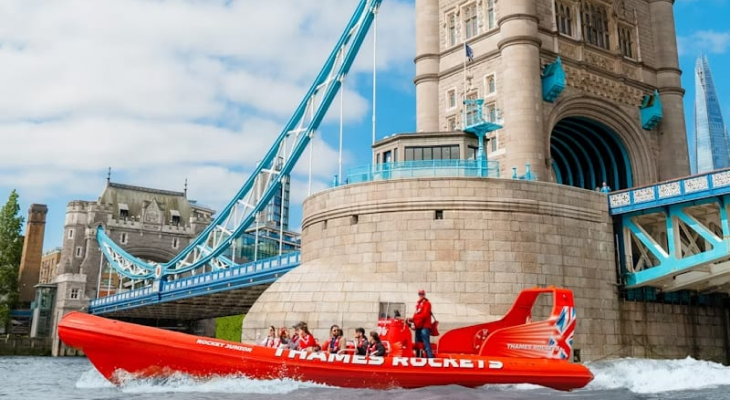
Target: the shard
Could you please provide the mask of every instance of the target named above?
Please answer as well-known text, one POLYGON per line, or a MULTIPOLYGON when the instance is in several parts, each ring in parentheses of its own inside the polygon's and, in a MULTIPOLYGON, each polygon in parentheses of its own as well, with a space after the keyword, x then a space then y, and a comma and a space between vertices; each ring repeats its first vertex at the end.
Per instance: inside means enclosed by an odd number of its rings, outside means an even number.
POLYGON ((711 73, 707 56, 700 56, 697 61, 695 71, 696 93, 694 117, 695 123, 694 138, 690 142, 690 160, 693 173, 702 173, 730 167, 730 147, 727 130, 724 124, 720 104, 711 73))

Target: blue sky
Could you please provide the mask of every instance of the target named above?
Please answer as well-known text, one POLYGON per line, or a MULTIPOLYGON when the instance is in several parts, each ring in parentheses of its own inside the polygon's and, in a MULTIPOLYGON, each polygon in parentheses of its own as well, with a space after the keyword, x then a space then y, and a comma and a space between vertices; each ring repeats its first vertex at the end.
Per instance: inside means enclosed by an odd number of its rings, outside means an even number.
MULTIPOLYGON (((301 98, 345 24, 358 0, 280 0, 276 2, 110 0, 102 3, 74 0, 39 2, 8 0, 0 2, 0 87, 6 95, 0 97, 0 203, 4 203, 11 189, 18 189, 24 216, 30 203, 46 203, 49 207, 45 244, 46 250, 61 244, 66 203, 73 199, 95 200, 104 188, 107 167, 112 167, 112 181, 180 191, 188 178, 190 197, 219 210, 244 181, 256 161, 262 156, 301 98)), ((385 0, 379 17, 377 137, 415 130, 413 0, 385 0)), ((726 118, 730 118, 730 75, 722 73, 730 68, 730 0, 677 0, 676 9, 688 127, 692 127, 693 72, 695 57, 701 52, 708 53, 726 118)), ((367 41, 347 83, 345 117, 344 169, 370 163, 370 141, 372 42, 367 41)), ((313 171, 315 190, 327 187, 337 169, 338 108, 334 107, 320 132, 313 171)), ((300 204, 307 191, 307 156, 294 173, 293 201, 300 204)), ((294 210, 291 226, 298 227, 301 212, 294 210)))
POLYGON ((694 70, 697 57, 701 54, 707 54, 709 61, 719 98, 721 102, 726 125, 730 122, 730 72, 730 39, 730 0, 677 0, 675 4, 676 27, 679 40, 680 58, 680 67, 683 71, 682 84, 686 90, 685 101, 686 124, 689 132, 693 131, 694 122, 693 113, 695 94, 694 70))

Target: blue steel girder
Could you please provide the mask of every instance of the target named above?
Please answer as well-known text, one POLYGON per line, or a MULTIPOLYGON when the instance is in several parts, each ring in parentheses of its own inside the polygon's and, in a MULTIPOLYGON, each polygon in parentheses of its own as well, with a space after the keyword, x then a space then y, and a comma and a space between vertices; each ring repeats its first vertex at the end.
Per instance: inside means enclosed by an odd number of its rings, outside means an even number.
POLYGON ((727 208, 730 203, 730 195, 709 199, 705 199, 623 214, 620 222, 623 233, 623 256, 621 260, 624 268, 626 287, 630 289, 647 286, 655 287, 665 292, 670 292, 687 289, 705 291, 716 290, 730 283, 730 234, 727 208))
MULTIPOLYGON (((607 140, 610 139, 619 149, 626 168, 628 187, 632 185, 632 180, 631 165, 622 142, 618 139, 614 133, 609 130, 598 127, 591 123, 587 123, 579 124, 571 119, 567 119, 560 122, 566 127, 571 128, 573 132, 582 134, 586 133, 590 135, 590 140, 593 140, 602 147, 604 152, 610 159, 610 166, 613 171, 613 182, 606 180, 609 186, 616 188, 620 187, 619 178, 618 162, 607 140), (603 135, 595 129, 600 129, 606 136, 603 135)), ((589 136, 585 135, 588 140, 589 136)))
POLYGON ((564 146, 568 153, 572 156, 576 166, 578 167, 578 171, 579 187, 586 188, 585 184, 588 179, 590 183, 587 189, 591 189, 596 186, 594 171, 590 159, 584 149, 576 143, 576 141, 568 136, 565 137, 565 140, 557 136, 552 136, 554 141, 564 146), (583 166, 588 164, 588 178, 585 177, 583 173, 583 166), (576 148, 583 154, 582 162, 573 149, 576 148), (565 142, 569 141, 576 147, 572 147, 565 142))
MULTIPOLYGON (((555 144, 551 144, 551 151, 562 161, 562 165, 566 167, 567 182, 560 181, 560 183, 566 184, 570 186, 574 186, 572 170, 568 161, 564 154, 559 150, 555 144)), ((562 176, 562 172, 561 174, 558 167, 558 175, 562 176)), ((559 166, 556 163, 555 166, 559 166)))
POLYGON ((307 147, 340 89, 371 26, 382 0, 361 0, 338 42, 314 82, 285 127, 239 191, 208 227, 174 258, 167 263, 159 264, 138 259, 113 242, 106 234, 102 226, 97 227, 97 240, 110 264, 123 275, 135 279, 145 279, 170 275, 177 277, 229 268, 232 264, 224 255, 236 239, 245 233, 253 224, 257 215, 261 212, 281 189, 282 182, 286 179, 307 147))
POLYGON ((296 252, 288 254, 235 266, 227 270, 210 272, 178 280, 169 280, 165 277, 154 281, 150 286, 92 300, 89 308, 89 312, 96 315, 122 311, 151 305, 178 301, 183 299, 214 294, 220 292, 271 283, 301 263, 300 253, 296 252))
POLYGON ((555 173, 556 181, 559 184, 563 184, 563 182, 562 173, 561 173, 556 161, 553 159, 551 164, 554 172, 555 173))
MULTIPOLYGON (((599 180, 596 181, 595 186, 598 186, 600 182, 608 182, 607 168, 602 155, 604 152, 600 151, 594 142, 578 131, 569 127, 565 124, 554 129, 553 135, 558 134, 567 137, 571 137, 577 143, 576 137, 582 137, 593 152, 593 156, 588 159, 599 161, 598 162, 601 174, 599 180)), ((615 159, 611 157, 613 168, 617 172, 617 167, 615 164, 615 159)), ((586 152, 586 149, 581 146, 583 151, 586 152)), ((593 187, 589 188, 593 190, 593 187)))

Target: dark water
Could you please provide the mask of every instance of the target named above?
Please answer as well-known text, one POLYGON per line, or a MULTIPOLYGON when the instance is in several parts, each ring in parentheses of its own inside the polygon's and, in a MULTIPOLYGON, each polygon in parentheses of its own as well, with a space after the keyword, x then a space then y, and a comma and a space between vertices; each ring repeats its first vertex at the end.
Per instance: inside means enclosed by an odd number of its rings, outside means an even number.
POLYGON ((160 381, 132 381, 120 388, 112 386, 97 373, 85 358, 73 358, 0 357, 0 399, 79 400, 116 399, 125 400, 148 399, 258 400, 269 399, 303 400, 318 399, 393 399, 397 400, 468 399, 608 399, 615 400, 642 399, 730 399, 730 368, 717 364, 686 359, 661 361, 629 359, 587 364, 597 378, 587 388, 570 393, 566 393, 524 385, 487 387, 470 389, 454 386, 409 390, 379 391, 329 388, 289 381, 255 381, 242 378, 223 378, 205 382, 196 382, 185 377, 181 377, 160 381))

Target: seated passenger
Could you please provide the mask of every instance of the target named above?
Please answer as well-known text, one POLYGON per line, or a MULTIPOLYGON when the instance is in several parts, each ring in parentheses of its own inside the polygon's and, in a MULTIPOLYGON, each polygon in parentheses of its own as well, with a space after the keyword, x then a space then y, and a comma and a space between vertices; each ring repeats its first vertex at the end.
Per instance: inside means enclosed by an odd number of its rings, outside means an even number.
POLYGON ((297 329, 297 332, 299 336, 298 347, 297 345, 297 350, 301 350, 312 351, 317 344, 315 339, 308 329, 307 323, 301 323, 297 329))
POLYGON ((369 346, 367 352, 367 356, 385 356, 386 352, 385 348, 382 343, 378 334, 376 331, 371 331, 369 339, 369 346))
POLYGON ((369 345, 368 340, 365 335, 364 328, 360 327, 355 330, 355 339, 354 337, 355 345, 355 353, 362 356, 367 355, 367 350, 369 345))
POLYGON ((262 346, 267 347, 276 347, 275 344, 277 338, 276 333, 276 329, 273 325, 269 327, 269 329, 267 337, 262 340, 259 344, 262 346))
POLYGON ((338 353, 345 349, 345 341, 343 338, 342 331, 338 325, 333 325, 330 330, 330 336, 327 341, 327 348, 326 350, 330 353, 338 353))
POLYGON ((279 348, 280 347, 286 347, 288 344, 290 339, 289 336, 288 331, 286 327, 281 327, 275 344, 275 347, 279 348))
POLYGON ((293 325, 292 327, 294 330, 294 334, 290 339, 287 345, 288 348, 293 350, 297 350, 300 348, 298 347, 300 338, 299 331, 299 326, 303 324, 305 324, 306 323, 302 321, 298 323, 293 325))

